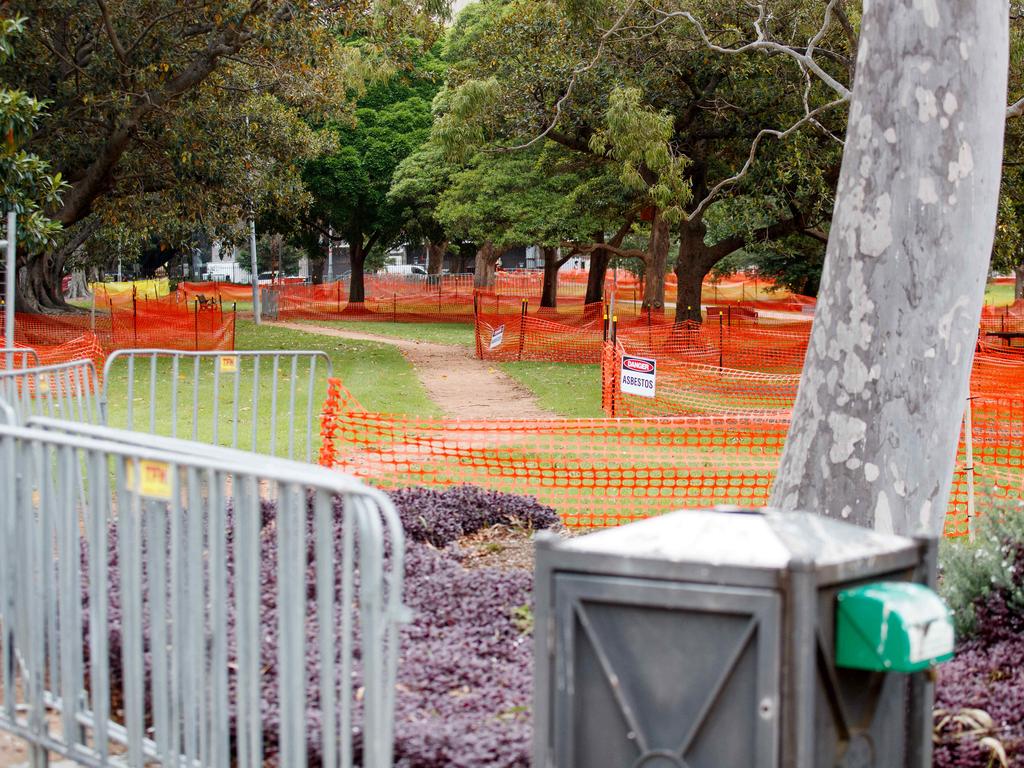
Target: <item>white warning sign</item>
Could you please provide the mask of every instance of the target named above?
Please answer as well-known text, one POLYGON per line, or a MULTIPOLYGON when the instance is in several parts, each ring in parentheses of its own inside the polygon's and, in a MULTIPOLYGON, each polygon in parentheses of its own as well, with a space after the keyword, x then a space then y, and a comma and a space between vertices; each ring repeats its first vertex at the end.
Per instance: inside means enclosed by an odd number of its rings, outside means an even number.
POLYGON ((488 349, 493 350, 500 346, 502 343, 505 330, 505 325, 503 324, 494 329, 493 329, 491 338, 488 349))
POLYGON ((656 359, 623 356, 621 364, 620 383, 620 391, 625 394, 631 394, 644 397, 654 398, 656 394, 656 359))

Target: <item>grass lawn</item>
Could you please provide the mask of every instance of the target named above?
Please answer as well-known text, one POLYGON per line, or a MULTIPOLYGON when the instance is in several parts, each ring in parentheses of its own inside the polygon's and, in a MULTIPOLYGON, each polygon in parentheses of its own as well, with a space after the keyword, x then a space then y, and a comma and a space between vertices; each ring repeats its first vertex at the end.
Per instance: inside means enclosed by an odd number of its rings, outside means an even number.
POLYGON ((541 406, 560 416, 570 418, 595 418, 604 416, 601 405, 600 365, 590 364, 538 362, 519 362, 499 363, 498 368, 515 379, 535 394, 541 406))
POLYGON ((307 321, 311 324, 396 338, 445 344, 460 345, 471 347, 475 344, 474 329, 471 324, 459 323, 397 323, 377 321, 307 321))
MULTIPOLYGON (((497 368, 515 379, 535 394, 541 406, 560 416, 574 418, 601 417, 600 367, 596 365, 546 362, 512 362, 494 364, 497 368)), ((471 348, 475 343, 473 327, 467 324, 453 323, 394 323, 374 321, 316 321, 315 324, 397 338, 463 346, 471 348)))
POLYGON ((999 306, 1012 304, 1014 301, 1014 284, 997 284, 989 283, 986 287, 984 302, 987 304, 999 306))
MULTIPOLYGON (((286 455, 292 440, 295 458, 314 457, 319 445, 319 415, 326 393, 326 377, 322 361, 313 370, 314 385, 312 399, 309 394, 310 364, 300 359, 293 382, 291 358, 282 357, 275 377, 272 360, 262 363, 258 375, 254 365, 241 357, 237 372, 225 369, 217 357, 202 360, 197 378, 192 359, 180 363, 176 383, 171 359, 158 359, 154 368, 149 361, 137 361, 132 385, 125 361, 114 366, 107 381, 108 424, 205 441, 286 455), (276 393, 277 417, 271 418, 271 403, 276 393), (287 415, 294 412, 294 423, 287 415)), ((439 409, 430 401, 410 365, 394 347, 370 342, 350 341, 239 321, 235 343, 239 350, 304 350, 325 352, 332 362, 334 375, 340 377, 361 404, 371 411, 389 411, 427 417, 440 415, 439 409)))

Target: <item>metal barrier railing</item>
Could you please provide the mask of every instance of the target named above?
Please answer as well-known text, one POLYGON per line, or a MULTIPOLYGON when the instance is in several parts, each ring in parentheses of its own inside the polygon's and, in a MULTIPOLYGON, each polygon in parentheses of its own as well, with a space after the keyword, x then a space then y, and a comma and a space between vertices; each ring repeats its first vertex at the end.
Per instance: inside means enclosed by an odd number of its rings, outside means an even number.
POLYGON ((18 347, 12 348, 0 347, 0 369, 4 369, 8 370, 21 368, 36 367, 40 366, 40 359, 38 353, 35 349, 18 347))
POLYGON ((91 423, 100 423, 102 419, 100 398, 101 390, 94 363, 88 359, 51 365, 4 369, 0 369, 0 397, 12 410, 18 422, 22 423, 32 416, 40 415, 91 423))
POLYGON ((152 437, 107 427, 36 417, 25 427, 0 426, 0 657, 4 697, 0 705, 0 728, 29 741, 33 766, 46 764, 48 750, 85 765, 108 766, 111 752, 124 749, 127 765, 261 766, 265 742, 275 745, 278 765, 355 765, 382 767, 391 765, 394 693, 405 542, 398 517, 388 498, 353 479, 318 467, 170 438, 152 437), (279 717, 263 721, 266 702, 279 702, 279 717), (59 729, 47 722, 47 706, 60 711, 59 729), (306 658, 317 658, 319 668, 311 672, 306 658), (321 716, 309 719, 309 706, 317 707, 321 716), (361 728, 354 728, 357 709, 362 711, 361 728))
POLYGON ((108 357, 103 370, 103 411, 105 424, 156 434, 177 437, 311 461, 315 454, 320 408, 326 394, 326 380, 334 373, 330 357, 322 351, 273 351, 183 352, 164 350, 118 350, 108 357))

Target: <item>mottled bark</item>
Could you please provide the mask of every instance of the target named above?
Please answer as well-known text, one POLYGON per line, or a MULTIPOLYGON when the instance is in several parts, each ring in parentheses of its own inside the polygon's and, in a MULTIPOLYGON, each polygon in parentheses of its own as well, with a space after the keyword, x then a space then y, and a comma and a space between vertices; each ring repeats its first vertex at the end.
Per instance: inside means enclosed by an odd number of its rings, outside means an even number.
POLYGON ((788 440, 773 493, 772 504, 789 509, 800 508, 885 531, 939 533, 943 527, 993 237, 1000 177, 1008 62, 1008 14, 1006 2, 938 3, 933 0, 895 0, 865 4, 846 144, 816 316, 788 440))
POLYGON ((661 209, 656 209, 652 223, 646 263, 642 309, 657 313, 663 313, 665 305, 665 278, 670 240, 670 230, 668 222, 663 218, 661 209))

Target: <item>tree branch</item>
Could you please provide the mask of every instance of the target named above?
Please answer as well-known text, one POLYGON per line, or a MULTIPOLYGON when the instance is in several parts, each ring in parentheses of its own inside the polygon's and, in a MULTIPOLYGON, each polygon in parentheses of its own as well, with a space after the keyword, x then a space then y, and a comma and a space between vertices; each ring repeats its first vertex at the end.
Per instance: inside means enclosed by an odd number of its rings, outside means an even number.
POLYGON ((95 0, 100 12, 104 27, 115 53, 122 65, 127 66, 127 54, 114 28, 106 3, 102 0, 95 0))

